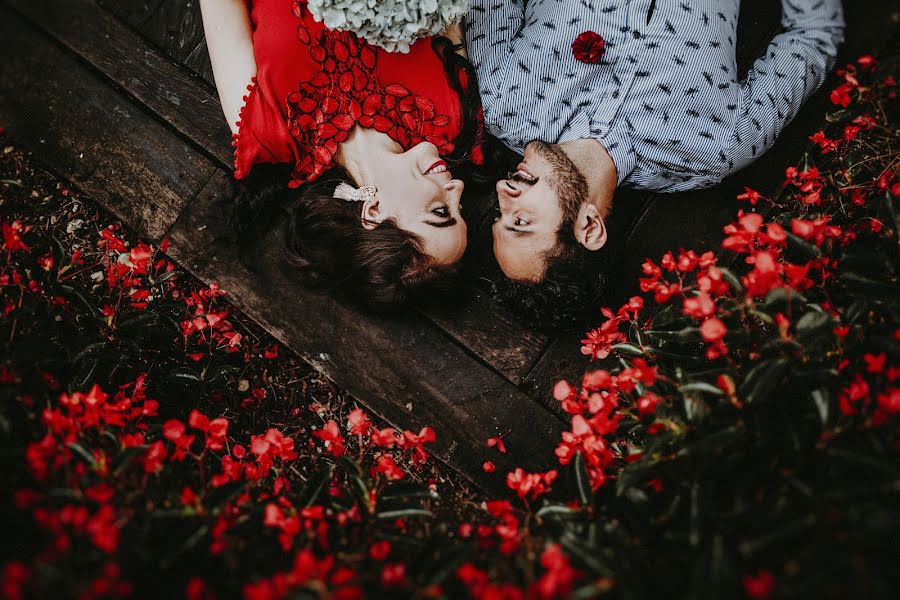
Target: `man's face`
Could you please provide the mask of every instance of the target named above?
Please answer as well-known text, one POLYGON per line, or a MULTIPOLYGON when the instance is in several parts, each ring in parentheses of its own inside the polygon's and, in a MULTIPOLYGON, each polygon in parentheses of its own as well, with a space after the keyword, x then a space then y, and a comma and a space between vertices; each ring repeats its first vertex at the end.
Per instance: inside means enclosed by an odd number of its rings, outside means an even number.
POLYGON ((496 187, 501 215, 493 225, 494 255, 503 273, 512 280, 537 282, 543 279, 547 258, 554 255, 559 235, 573 235, 572 227, 581 204, 587 200, 587 185, 583 176, 558 146, 534 140, 526 146, 523 160, 509 179, 498 181, 496 187), (561 231, 563 227, 570 230, 561 231))

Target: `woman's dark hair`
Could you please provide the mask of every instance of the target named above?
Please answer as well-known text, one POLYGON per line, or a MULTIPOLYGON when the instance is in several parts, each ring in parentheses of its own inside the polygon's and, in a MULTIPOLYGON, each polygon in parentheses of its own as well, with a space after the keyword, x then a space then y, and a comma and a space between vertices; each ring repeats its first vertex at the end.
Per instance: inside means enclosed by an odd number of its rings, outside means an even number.
MULTIPOLYGON (((459 266, 435 266, 429 256, 424 253, 422 240, 416 235, 402 229, 392 220, 383 221, 372 229, 365 229, 361 222, 362 203, 334 200, 334 188, 343 181, 358 186, 343 169, 335 167, 318 180, 294 190, 287 189, 287 168, 263 165, 254 168, 234 202, 231 221, 240 241, 241 253, 245 263, 253 264, 253 253, 262 237, 269 233, 276 222, 287 217, 282 243, 288 263, 295 266, 305 282, 312 286, 335 289, 343 296, 364 308, 383 309, 394 307, 420 297, 431 299, 454 288, 459 279, 459 266)), ((454 141, 454 151, 444 160, 463 180, 472 176, 471 151, 480 141, 482 134, 479 117, 480 100, 474 68, 468 60, 456 52, 460 47, 446 38, 438 37, 432 40, 433 49, 441 57, 449 83, 459 96, 462 116, 461 132, 454 141)))

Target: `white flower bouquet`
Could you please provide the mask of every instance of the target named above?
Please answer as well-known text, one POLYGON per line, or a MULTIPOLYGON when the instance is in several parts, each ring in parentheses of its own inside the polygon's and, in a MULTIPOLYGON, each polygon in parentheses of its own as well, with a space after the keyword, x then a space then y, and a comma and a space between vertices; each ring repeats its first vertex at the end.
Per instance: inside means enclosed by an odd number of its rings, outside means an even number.
POLYGON ((329 29, 352 32, 363 39, 390 52, 408 52, 411 44, 421 38, 439 34, 448 26, 460 20, 468 10, 470 0, 308 0, 308 7, 316 20, 325 24, 329 29))

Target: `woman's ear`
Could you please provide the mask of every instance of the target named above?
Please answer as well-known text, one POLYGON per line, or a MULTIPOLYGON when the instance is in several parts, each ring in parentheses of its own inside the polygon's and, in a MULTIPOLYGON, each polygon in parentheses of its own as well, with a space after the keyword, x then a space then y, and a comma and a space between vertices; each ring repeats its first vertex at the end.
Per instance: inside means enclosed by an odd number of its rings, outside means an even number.
POLYGON ((363 202, 361 213, 361 223, 364 228, 368 230, 372 230, 379 226, 384 219, 384 218, 381 212, 378 198, 373 196, 363 202))
POLYGON ((574 234, 579 243, 588 250, 593 251, 601 249, 607 243, 607 229, 603 218, 596 207, 590 203, 583 203, 579 211, 578 217, 576 221, 574 234))

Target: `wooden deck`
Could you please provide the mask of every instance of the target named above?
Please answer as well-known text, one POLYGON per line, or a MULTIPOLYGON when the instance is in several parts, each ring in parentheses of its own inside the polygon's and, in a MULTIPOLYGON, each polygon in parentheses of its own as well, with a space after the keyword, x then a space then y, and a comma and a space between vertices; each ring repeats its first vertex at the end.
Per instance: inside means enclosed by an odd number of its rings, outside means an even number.
MULTIPOLYGON (((412 309, 402 317, 387 319, 360 314, 325 295, 304 290, 279 265, 273 246, 257 272, 240 263, 234 241, 225 223, 226 207, 232 194, 230 134, 215 94, 197 0, 0 0, 0 122, 14 139, 31 148, 40 160, 148 239, 170 239, 172 257, 200 279, 220 282, 236 306, 379 416, 407 430, 431 424, 439 434, 435 455, 487 490, 500 491, 507 467, 552 468, 552 452, 564 423, 549 398, 549 389, 560 376, 578 376, 585 366, 577 335, 550 336, 524 328, 477 287, 462 307, 412 309), (507 455, 485 450, 485 439, 506 432, 507 455), (497 474, 485 475, 480 466, 488 457, 497 464, 497 474)), ((762 160, 714 190, 664 196, 626 192, 616 199, 616 215, 628 233, 624 262, 615 278, 615 299, 633 294, 641 260, 680 246, 699 248, 716 245, 723 224, 737 212, 735 196, 747 181, 763 191, 777 184, 784 166, 798 159, 815 124, 822 121, 825 99, 821 92, 762 160)), ((779 27, 780 1, 746 2, 739 33, 739 64, 747 68, 779 27)), ((848 42, 841 53, 844 60, 875 48, 895 30, 889 19, 877 18, 880 0, 861 0, 848 15, 848 42)), ((470 228, 483 238, 489 234, 492 197, 482 194, 466 200, 470 228)))

